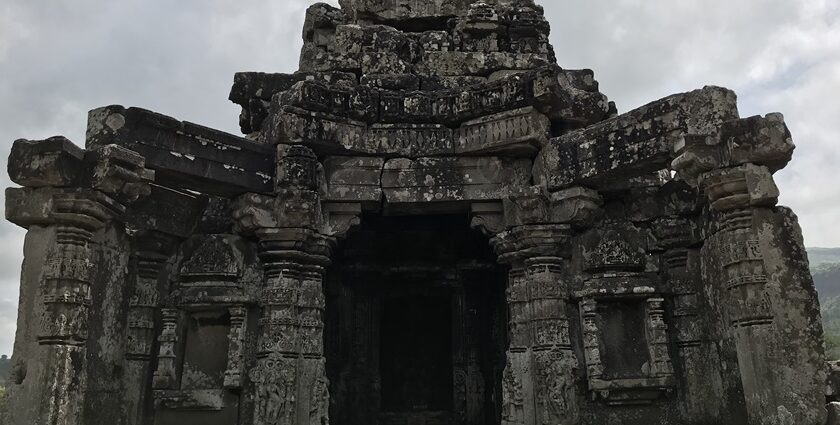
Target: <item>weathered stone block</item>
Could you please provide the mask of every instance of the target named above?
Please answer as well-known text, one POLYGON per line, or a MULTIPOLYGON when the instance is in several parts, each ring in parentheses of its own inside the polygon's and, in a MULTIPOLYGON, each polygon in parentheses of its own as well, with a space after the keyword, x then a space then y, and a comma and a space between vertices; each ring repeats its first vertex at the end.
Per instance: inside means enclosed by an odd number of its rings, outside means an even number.
POLYGON ((368 130, 365 137, 367 141, 366 145, 372 149, 371 153, 377 153, 389 156, 404 156, 413 157, 447 155, 452 155, 455 150, 455 132, 447 127, 439 124, 374 124, 368 130))
POLYGON ((425 20, 444 17, 451 17, 466 13, 470 0, 457 0, 453 1, 439 0, 387 0, 383 1, 377 0, 342 0, 341 4, 343 8, 354 11, 357 19, 370 20, 376 22, 390 22, 420 20, 425 20))
POLYGON ((226 194, 249 191, 254 192, 270 192, 273 186, 274 166, 274 154, 273 149, 239 137, 137 108, 125 108, 121 106, 109 106, 90 111, 86 147, 92 150, 112 143, 138 153, 145 159, 145 166, 156 172, 156 182, 173 186, 189 188, 212 194, 226 194))
POLYGON ((413 91, 420 90, 420 84, 421 80, 419 76, 412 74, 366 74, 360 79, 360 84, 384 90, 404 90, 413 91))
POLYGON ((457 76, 445 77, 433 75, 424 76, 421 78, 421 90, 434 92, 435 91, 455 89, 463 89, 482 84, 486 84, 489 80, 485 77, 475 76, 457 76))
POLYGON ((336 202, 353 202, 378 203, 382 200, 381 177, 385 161, 381 158, 371 157, 356 157, 334 156, 325 158, 324 165, 328 189, 325 200, 336 202))
POLYGON ((728 153, 728 159, 732 165, 751 163, 767 166, 773 173, 785 167, 791 159, 795 147, 792 140, 791 134, 785 123, 783 114, 769 114, 765 117, 756 116, 744 119, 723 123, 720 138, 728 153))
POLYGON ((303 144, 313 149, 319 153, 364 153, 374 149, 367 145, 366 134, 367 127, 365 123, 319 112, 310 112, 299 108, 285 107, 280 111, 273 114, 265 123, 262 137, 266 143, 303 144))
POLYGON ((604 184, 610 180, 653 172, 667 168, 671 160, 671 152, 676 141, 685 135, 698 135, 717 134, 722 123, 738 117, 734 94, 726 89, 708 87, 704 89, 669 97, 603 122, 552 140, 537 158, 535 176, 538 182, 553 191, 577 183, 588 185, 604 184))
POLYGON ((530 177, 529 169, 530 161, 526 159, 514 160, 492 157, 462 157, 458 158, 421 158, 416 160, 404 159, 395 159, 387 161, 382 175, 382 185, 387 203, 442 202, 479 201, 501 199, 512 191, 528 184, 530 177))
POLYGON ((567 223, 576 226, 585 227, 590 225, 599 217, 604 200, 596 191, 581 187, 574 187, 555 192, 550 195, 551 207, 551 220, 555 223, 567 223))
POLYGON ((549 141, 551 123, 548 118, 531 107, 505 112, 466 122, 460 127, 458 144, 454 151, 458 154, 503 153, 510 155, 530 156, 537 152, 549 141))
POLYGON ((304 44, 301 52, 299 64, 299 70, 303 72, 336 72, 361 73, 361 63, 357 55, 339 54, 334 53, 314 44, 304 44))
POLYGON ((76 146, 66 138, 59 136, 40 141, 33 141, 21 139, 15 141, 12 147, 7 166, 9 175, 12 181, 23 186, 33 187, 52 186, 56 187, 67 186, 78 180, 83 172, 84 150, 76 146))
POLYGON ((431 73, 443 76, 486 76, 495 71, 504 70, 527 70, 536 69, 551 64, 546 56, 535 54, 520 54, 501 52, 432 52, 427 55, 426 65, 431 73))

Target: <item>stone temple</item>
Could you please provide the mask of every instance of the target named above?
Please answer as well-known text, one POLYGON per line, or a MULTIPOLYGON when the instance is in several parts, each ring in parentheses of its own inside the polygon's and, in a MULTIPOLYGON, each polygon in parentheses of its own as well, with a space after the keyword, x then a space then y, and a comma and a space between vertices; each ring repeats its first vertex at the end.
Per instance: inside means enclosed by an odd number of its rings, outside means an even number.
POLYGON ((6 191, 6 218, 27 229, 18 325, 4 425, 534 425, 617 424, 821 425, 833 422, 835 394, 825 362, 818 304, 795 214, 778 205, 773 175, 790 161, 795 146, 781 114, 740 118, 734 92, 716 86, 674 95, 621 115, 600 91, 591 71, 558 68, 542 8, 529 0, 343 0, 341 9, 318 3, 307 11, 299 71, 293 74, 239 73, 229 98, 241 106, 242 138, 137 108, 108 106, 90 111, 84 150, 62 137, 15 141, 9 161, 9 176, 20 186, 6 191))

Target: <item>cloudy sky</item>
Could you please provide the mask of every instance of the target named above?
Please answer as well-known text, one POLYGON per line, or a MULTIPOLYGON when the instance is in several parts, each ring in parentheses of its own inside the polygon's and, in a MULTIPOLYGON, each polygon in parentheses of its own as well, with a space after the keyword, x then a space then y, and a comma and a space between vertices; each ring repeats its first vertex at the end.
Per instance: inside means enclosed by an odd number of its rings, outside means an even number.
MULTIPOLYGON (((840 246, 840 12, 840 3, 835 0, 542 0, 553 27, 552 39, 561 67, 594 69, 603 91, 615 101, 622 112, 667 95, 712 84, 729 87, 739 92, 742 117, 778 111, 784 112, 798 147, 793 163, 777 175, 783 202, 799 214, 808 246, 840 246)), ((156 0, 3 0, 0 9, 0 159, 4 165, 12 142, 18 138, 38 139, 61 134, 83 146, 87 110, 110 104, 137 106, 236 133, 239 108, 226 100, 234 71, 292 72, 296 69, 304 12, 310 2, 302 0, 181 0, 176 2, 156 0)), ((0 230, 0 354, 11 353, 16 314, 23 231, 5 222, 0 230)), ((0 173, 2 186, 11 185, 4 173, 0 173)))

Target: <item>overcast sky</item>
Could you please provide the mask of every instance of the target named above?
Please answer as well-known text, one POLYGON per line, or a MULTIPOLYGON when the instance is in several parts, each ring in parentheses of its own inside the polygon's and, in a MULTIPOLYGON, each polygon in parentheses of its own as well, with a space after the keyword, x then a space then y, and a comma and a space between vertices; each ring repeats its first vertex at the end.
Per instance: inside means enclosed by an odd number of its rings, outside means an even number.
MULTIPOLYGON (((836 0, 544 0, 559 64, 566 68, 593 68, 603 90, 623 112, 668 95, 714 84, 737 90, 742 117, 783 111, 798 146, 793 163, 777 175, 783 204, 793 207, 800 217, 808 246, 840 246, 840 49, 840 3, 836 0)), ((61 134, 83 146, 87 110, 110 104, 142 107, 237 134, 238 107, 226 100, 235 71, 293 72, 297 67, 301 29, 308 0, 180 0, 176 2, 156 0, 3 0, 0 6, 0 160, 4 165, 12 142, 18 138, 39 139, 61 134)), ((11 353, 16 314, 23 231, 4 222, 0 227, 0 352, 11 353)), ((3 171, 0 183, 11 185, 3 171)))

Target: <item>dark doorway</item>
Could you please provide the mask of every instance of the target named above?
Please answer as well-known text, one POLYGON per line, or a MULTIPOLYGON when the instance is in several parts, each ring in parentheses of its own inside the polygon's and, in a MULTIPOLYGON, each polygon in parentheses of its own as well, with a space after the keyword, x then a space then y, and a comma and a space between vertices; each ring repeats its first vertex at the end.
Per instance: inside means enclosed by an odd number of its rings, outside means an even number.
POLYGON ((392 412, 427 411, 452 411, 452 395, 451 300, 446 297, 395 297, 382 299, 381 317, 380 363, 382 410, 392 412))
POLYGON ((485 237, 470 229, 467 216, 421 216, 399 217, 365 216, 359 230, 339 246, 325 283, 327 297, 325 342, 331 401, 331 421, 336 425, 498 425, 500 416, 501 396, 501 377, 504 366, 505 331, 504 270, 499 267, 485 237))

